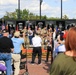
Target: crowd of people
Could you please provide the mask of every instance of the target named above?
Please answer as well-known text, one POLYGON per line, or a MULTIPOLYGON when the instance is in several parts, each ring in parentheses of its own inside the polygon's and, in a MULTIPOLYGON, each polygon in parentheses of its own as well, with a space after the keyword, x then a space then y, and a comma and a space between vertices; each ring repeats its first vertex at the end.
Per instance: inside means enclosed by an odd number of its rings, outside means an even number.
POLYGON ((26 25, 23 30, 11 30, 10 33, 5 29, 0 31, 0 60, 6 61, 5 62, 5 64, 7 68, 6 71, 6 75, 11 75, 12 68, 11 63, 13 62, 15 70, 14 71, 14 75, 18 75, 20 70, 20 63, 21 57, 20 52, 21 54, 22 46, 24 48, 28 47, 29 49, 30 44, 33 48, 32 55, 31 64, 33 64, 34 66, 36 55, 38 55, 38 65, 42 64, 41 63, 42 53, 42 48, 46 49, 47 51, 45 62, 48 62, 49 60, 49 56, 51 57, 50 60, 51 66, 50 71, 50 75, 75 75, 75 70, 76 68, 74 68, 75 64, 75 58, 76 54, 75 49, 75 43, 74 43, 76 39, 75 38, 74 36, 76 35, 76 27, 72 26, 66 29, 62 30, 62 29, 58 27, 54 28, 56 27, 49 27, 48 29, 46 25, 43 29, 39 28, 41 27, 35 26, 35 28, 33 31, 30 27, 27 29, 26 25), (73 61, 72 59, 71 57, 73 57, 73 61), (74 64, 73 66, 70 64, 74 64), (69 63, 70 62, 72 63, 69 63))
MULTIPOLYGON (((57 51, 56 52, 59 53, 55 58, 52 64, 50 69, 50 75, 75 75, 76 74, 76 71, 75 71, 76 70, 75 64, 76 65, 76 44, 75 43, 76 43, 76 38, 75 37, 76 36, 76 27, 70 27, 63 37, 65 37, 64 41, 63 41, 63 38, 62 41, 60 40, 60 42, 59 43, 60 45, 57 47, 57 51), (64 44, 64 45, 61 45, 61 44, 64 44), (62 41, 63 41, 63 42, 62 41), (65 47, 65 48, 64 48, 65 47)), ((60 35, 61 37, 62 35, 60 35)))

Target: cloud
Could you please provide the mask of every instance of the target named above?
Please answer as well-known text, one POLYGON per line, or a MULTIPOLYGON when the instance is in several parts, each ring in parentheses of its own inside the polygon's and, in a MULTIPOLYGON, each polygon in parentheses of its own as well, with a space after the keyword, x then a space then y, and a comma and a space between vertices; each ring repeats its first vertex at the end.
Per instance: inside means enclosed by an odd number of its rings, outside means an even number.
MULTIPOLYGON (((0 0, 0 17, 4 16, 6 12, 7 11, 8 12, 12 12, 16 10, 14 9, 18 9, 18 0, 0 0)), ((40 8, 39 1, 41 0, 20 0, 21 4, 20 2, 20 7, 23 11, 23 9, 27 9, 31 12, 38 15, 40 14, 40 8)), ((44 15, 48 16, 49 17, 60 17, 60 7, 59 6, 57 7, 52 6, 47 4, 45 1, 45 0, 42 2, 41 9, 41 14, 44 15)), ((65 2, 70 0, 63 0, 65 2)), ((68 15, 67 11, 64 12, 68 15)), ((61 1, 59 0, 54 0, 57 1, 61 1)), ((69 12, 69 11, 68 10, 68 12, 69 12)))
POLYGON ((55 18, 57 16, 58 17, 60 11, 60 7, 54 7, 47 5, 49 4, 43 3, 42 8, 42 13, 43 15, 47 15, 48 17, 52 16, 53 18, 53 14, 55 18))
POLYGON ((0 0, 1 5, 8 5, 9 7, 9 4, 17 4, 17 0, 0 0))
POLYGON ((63 0, 65 2, 69 0, 63 0))
POLYGON ((24 0, 22 1, 21 2, 21 9, 27 9, 32 12, 38 11, 39 9, 39 1, 37 0, 29 0, 31 1, 25 0, 27 1, 24 0))
MULTIPOLYGON (((20 0, 21 3, 20 4, 21 7, 19 8, 24 9, 28 9, 29 11, 38 15, 40 14, 40 9, 39 0, 29 0, 31 1, 25 0, 20 0)), ((2 14, 6 12, 6 11, 10 12, 13 11, 18 8, 18 3, 17 5, 18 1, 19 0, 11 0, 13 1, 9 0, 5 1, 6 0, 1 0, 1 4, 0 9, 2 12, 2 14)), ((49 17, 54 14, 54 17, 56 15, 57 17, 59 13, 56 13, 60 11, 60 8, 58 7, 52 7, 43 1, 41 7, 42 16, 43 15, 47 15, 49 17)))
MULTIPOLYGON (((61 0, 64 2, 69 1, 67 0, 61 0)), ((55 0, 56 2, 60 2, 60 0, 55 0)))
MULTIPOLYGON (((29 4, 27 0, 26 1, 21 3, 22 4, 21 7, 23 10, 25 8, 29 10, 29 11, 34 13, 38 15, 40 14, 40 11, 39 0, 38 0, 29 1, 29 4)), ((55 15, 58 16, 60 9, 60 7, 53 7, 44 2, 43 2, 41 6, 41 11, 42 15, 47 15, 49 18, 53 13, 54 15, 55 17, 55 15), (57 12, 58 12, 58 13, 57 14, 57 12)))
POLYGON ((76 18, 76 10, 74 9, 71 10, 67 9, 65 10, 63 10, 63 16, 66 15, 71 19, 74 18, 76 18))
POLYGON ((0 18, 4 16, 6 13, 7 12, 11 12, 15 11, 15 9, 19 8, 17 6, 17 2, 18 4, 17 0, 11 0, 13 1, 9 0, 0 0, 0 18))

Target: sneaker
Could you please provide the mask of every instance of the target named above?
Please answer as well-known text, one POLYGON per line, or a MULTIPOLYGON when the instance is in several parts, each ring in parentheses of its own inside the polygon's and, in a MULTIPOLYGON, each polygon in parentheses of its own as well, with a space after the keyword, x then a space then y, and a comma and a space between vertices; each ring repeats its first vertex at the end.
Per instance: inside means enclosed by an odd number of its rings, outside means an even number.
POLYGON ((1 70, 0 72, 0 75, 2 74, 1 70))
POLYGON ((43 63, 38 63, 38 65, 41 65, 43 63))
POLYGON ((35 63, 31 62, 32 65, 35 65, 33 64, 35 63))
POLYGON ((34 63, 32 63, 30 64, 34 65, 34 63))

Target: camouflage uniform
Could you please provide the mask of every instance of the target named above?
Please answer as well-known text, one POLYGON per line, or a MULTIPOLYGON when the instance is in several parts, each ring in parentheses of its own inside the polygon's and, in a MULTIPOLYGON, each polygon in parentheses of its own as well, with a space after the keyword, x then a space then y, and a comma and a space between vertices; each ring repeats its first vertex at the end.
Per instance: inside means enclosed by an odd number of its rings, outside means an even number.
POLYGON ((41 36, 42 34, 41 39, 42 37, 42 42, 43 48, 45 44, 45 40, 47 36, 47 31, 44 27, 41 31, 41 36))
POLYGON ((24 36, 25 46, 28 47, 29 47, 29 43, 30 45, 28 35, 28 30, 27 29, 23 29, 24 36))

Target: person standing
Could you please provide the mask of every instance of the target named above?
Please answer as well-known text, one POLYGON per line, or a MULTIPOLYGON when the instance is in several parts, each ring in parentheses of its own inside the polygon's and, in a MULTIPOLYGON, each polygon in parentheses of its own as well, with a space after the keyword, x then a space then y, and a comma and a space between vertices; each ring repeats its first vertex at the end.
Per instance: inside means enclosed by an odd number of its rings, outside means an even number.
POLYGON ((33 46, 32 59, 31 63, 34 64, 35 58, 38 53, 38 64, 41 64, 41 60, 42 52, 41 46, 42 40, 38 35, 38 33, 35 33, 35 35, 32 39, 33 46))
POLYGON ((31 28, 28 29, 28 34, 30 45, 32 45, 32 44, 33 32, 31 28))
POLYGON ((18 75, 20 70, 20 63, 21 55, 20 54, 21 50, 21 46, 24 45, 24 39, 22 38, 20 38, 20 33, 21 32, 17 31, 14 33, 14 37, 12 39, 14 46, 14 52, 12 53, 12 57, 14 64, 15 72, 14 70, 14 75, 18 75))
POLYGON ((57 39, 59 45, 55 50, 56 54, 62 53, 65 52, 66 48, 65 50, 65 41, 63 37, 63 33, 62 35, 59 35, 59 37, 57 39))
POLYGON ((76 27, 73 27, 69 29, 68 32, 67 37, 66 35, 65 43, 66 51, 63 53, 59 53, 54 60, 51 66, 49 75, 76 75, 76 27))
POLYGON ((2 31, 3 37, 0 38, 0 60, 3 60, 4 61, 7 68, 6 71, 6 75, 11 75, 11 52, 15 51, 14 50, 14 48, 12 40, 9 38, 8 37, 8 31, 5 29, 2 31))
POLYGON ((49 56, 51 51, 51 55, 53 50, 52 49, 52 37, 48 35, 47 38, 46 43, 47 41, 47 49, 46 60, 45 62, 48 62, 49 56))

